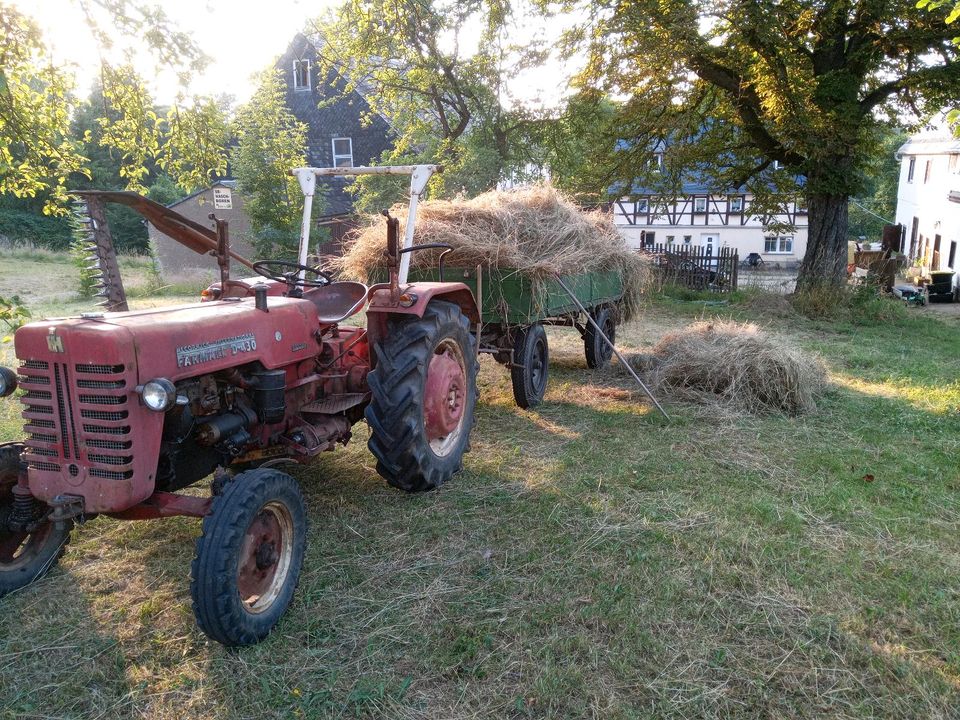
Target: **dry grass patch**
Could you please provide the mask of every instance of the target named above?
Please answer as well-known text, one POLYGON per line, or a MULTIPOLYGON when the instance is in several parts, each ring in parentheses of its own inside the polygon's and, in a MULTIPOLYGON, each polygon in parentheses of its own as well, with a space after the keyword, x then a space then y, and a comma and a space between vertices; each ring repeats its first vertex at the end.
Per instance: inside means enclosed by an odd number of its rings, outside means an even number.
MULTIPOLYGON (((422 203, 418 209, 414 244, 445 243, 455 248, 452 262, 459 266, 472 267, 479 265, 516 270, 534 279, 534 292, 545 292, 544 281, 558 273, 562 275, 604 270, 617 272, 623 278, 625 313, 629 318, 639 305, 650 278, 648 261, 629 248, 613 224, 610 214, 599 211, 583 211, 560 192, 549 186, 538 185, 512 191, 491 191, 469 200, 435 200, 422 203)), ((384 268, 386 221, 382 216, 370 216, 368 224, 349 241, 337 266, 343 276, 366 281, 374 270, 384 268)), ((411 267, 430 268, 436 266, 440 251, 427 250, 412 254, 411 267)), ((393 213, 403 219, 402 208, 397 207, 393 213)))
POLYGON ((779 412, 794 415, 815 411, 817 398, 826 384, 826 370, 818 359, 780 341, 771 339, 754 324, 716 319, 694 323, 680 330, 668 333, 653 349, 651 355, 636 356, 632 362, 647 372, 656 390, 675 398, 751 413, 779 412))

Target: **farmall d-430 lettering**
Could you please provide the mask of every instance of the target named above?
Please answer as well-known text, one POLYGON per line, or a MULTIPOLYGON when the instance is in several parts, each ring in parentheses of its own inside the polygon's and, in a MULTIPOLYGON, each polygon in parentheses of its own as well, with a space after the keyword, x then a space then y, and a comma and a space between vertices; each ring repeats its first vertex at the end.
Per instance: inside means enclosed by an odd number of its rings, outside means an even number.
MULTIPOLYGON (((166 232, 194 250, 217 255, 222 281, 211 288, 212 301, 161 309, 102 313, 31 323, 18 330, 15 337, 26 440, 0 445, 0 595, 19 589, 45 574, 59 559, 74 524, 101 515, 132 521, 182 515, 203 518, 191 572, 191 592, 197 623, 208 636, 229 646, 256 643, 269 633, 291 601, 304 557, 307 523, 303 497, 296 481, 277 467, 286 461, 306 462, 350 439, 352 425, 365 417, 371 430, 369 446, 381 475, 394 487, 411 492, 436 488, 460 469, 472 426, 476 395, 477 350, 469 323, 480 321, 474 298, 463 283, 406 283, 417 202, 435 167, 296 169, 305 198, 299 262, 248 262, 229 250, 225 222, 214 232, 132 193, 92 193, 89 200, 121 202, 136 208, 166 232), (334 281, 325 272, 306 266, 312 200, 317 175, 410 174, 411 188, 407 233, 400 243, 397 220, 389 219, 385 251, 391 282, 367 287, 359 283, 334 281), (229 280, 229 255, 252 267, 263 279, 229 280), (210 498, 176 493, 214 473, 210 498), (365 308, 367 327, 340 324, 365 308)), ((0 371, 0 394, 9 396, 18 385, 17 373, 0 371)))

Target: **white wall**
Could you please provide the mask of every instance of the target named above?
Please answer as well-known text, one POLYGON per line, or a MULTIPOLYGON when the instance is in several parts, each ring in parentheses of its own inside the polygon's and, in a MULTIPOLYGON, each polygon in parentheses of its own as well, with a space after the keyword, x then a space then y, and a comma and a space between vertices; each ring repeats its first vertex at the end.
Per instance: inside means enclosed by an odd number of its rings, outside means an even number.
POLYGON ((769 218, 767 223, 750 212, 750 196, 703 195, 686 197, 670 204, 656 204, 653 198, 625 198, 613 204, 614 222, 631 247, 641 248, 645 234, 653 232, 655 244, 666 244, 672 235, 675 246, 682 247, 687 244, 703 246, 710 242, 715 250, 724 247, 734 247, 742 259, 752 252, 760 253, 766 263, 792 265, 800 262, 806 249, 807 233, 807 217, 805 212, 791 205, 784 214, 769 218), (775 233, 765 231, 765 226, 773 222, 793 224, 794 230, 775 233), (775 249, 771 249, 766 241, 775 239, 775 249))
MULTIPOLYGON (((900 150, 901 162, 896 219, 905 229, 904 248, 913 260, 919 258, 926 269, 956 270, 960 274, 960 141, 955 139, 943 128, 914 135, 900 150), (938 268, 932 266, 934 260, 933 253, 938 235, 940 239, 940 264, 938 268), (953 266, 950 265, 951 246, 954 250, 953 266), (913 177, 910 177, 911 159, 913 163, 913 177)), ((960 282, 956 276, 954 283, 960 282)))

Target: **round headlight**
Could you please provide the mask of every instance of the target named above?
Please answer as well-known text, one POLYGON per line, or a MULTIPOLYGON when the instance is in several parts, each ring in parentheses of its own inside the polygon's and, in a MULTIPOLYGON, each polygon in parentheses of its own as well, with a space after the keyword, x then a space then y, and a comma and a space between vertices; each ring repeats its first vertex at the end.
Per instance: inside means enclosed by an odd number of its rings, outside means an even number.
POLYGON ((5 367, 0 367, 0 397, 5 397, 13 393, 16 389, 18 384, 16 373, 12 370, 5 367))
POLYGON ((142 386, 141 395, 144 404, 153 411, 164 412, 175 406, 177 395, 175 387, 171 381, 163 378, 157 378, 149 381, 142 386))

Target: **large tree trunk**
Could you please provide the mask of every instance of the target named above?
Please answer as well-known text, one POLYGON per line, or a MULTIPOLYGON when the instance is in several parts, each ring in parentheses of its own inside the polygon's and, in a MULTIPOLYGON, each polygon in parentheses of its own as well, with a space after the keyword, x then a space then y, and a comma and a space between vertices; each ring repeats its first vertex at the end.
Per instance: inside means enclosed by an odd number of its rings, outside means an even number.
POLYGON ((797 292, 803 292, 822 287, 838 288, 844 285, 846 280, 848 211, 848 196, 843 194, 810 193, 808 197, 808 236, 806 252, 800 268, 797 284, 797 292))

